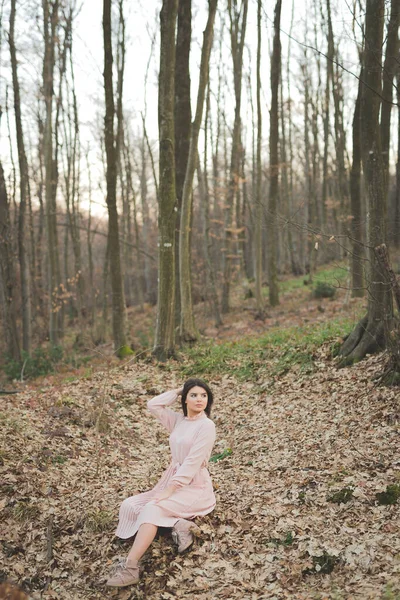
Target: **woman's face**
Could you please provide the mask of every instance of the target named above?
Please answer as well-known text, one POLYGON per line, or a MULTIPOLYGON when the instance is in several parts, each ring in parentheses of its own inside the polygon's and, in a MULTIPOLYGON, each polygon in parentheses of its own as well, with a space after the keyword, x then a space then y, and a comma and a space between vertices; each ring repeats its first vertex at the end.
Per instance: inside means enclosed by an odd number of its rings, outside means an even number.
POLYGON ((208 400, 208 396, 206 390, 199 386, 194 386, 196 387, 191 388, 187 394, 186 401, 188 416, 194 416, 198 414, 204 410, 207 406, 208 400))

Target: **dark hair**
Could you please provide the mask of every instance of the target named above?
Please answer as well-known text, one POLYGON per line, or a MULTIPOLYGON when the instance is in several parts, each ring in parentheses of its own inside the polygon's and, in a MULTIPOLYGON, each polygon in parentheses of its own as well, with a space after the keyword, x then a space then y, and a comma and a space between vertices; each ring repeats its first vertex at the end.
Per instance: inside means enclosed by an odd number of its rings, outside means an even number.
POLYGON ((207 405, 205 409, 205 412, 209 418, 210 417, 211 409, 214 400, 212 391, 206 382, 201 379, 197 378, 190 378, 184 383, 183 388, 181 399, 182 408, 185 416, 187 416, 187 410, 186 399, 189 392, 193 387, 198 386, 202 388, 207 392, 208 400, 207 405))

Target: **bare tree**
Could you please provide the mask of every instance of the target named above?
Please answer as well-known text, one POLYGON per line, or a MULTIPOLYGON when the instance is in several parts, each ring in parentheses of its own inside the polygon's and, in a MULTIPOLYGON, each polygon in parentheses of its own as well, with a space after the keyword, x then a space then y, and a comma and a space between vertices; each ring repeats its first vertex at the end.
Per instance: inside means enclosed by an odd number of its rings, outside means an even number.
POLYGON ((26 220, 28 197, 29 176, 27 159, 26 155, 22 125, 20 92, 17 68, 17 61, 14 32, 15 30, 16 0, 11 0, 11 6, 10 19, 9 42, 12 69, 12 73, 14 97, 14 108, 17 139, 19 168, 20 172, 20 198, 18 232, 18 242, 20 269, 22 309, 23 350, 29 354, 31 350, 32 337, 31 326, 31 287, 28 254, 26 246, 27 231, 26 220))
POLYGON ((222 313, 227 313, 229 309, 230 290, 232 267, 233 237, 233 217, 234 205, 240 174, 240 166, 241 110, 242 88, 243 52, 247 24, 248 0, 242 0, 239 7, 238 0, 228 0, 228 8, 230 23, 230 29, 231 49, 233 64, 235 103, 235 113, 232 140, 229 181, 227 188, 227 193, 225 215, 224 244, 224 265, 223 286, 221 304, 222 313))
POLYGON ((7 351, 10 358, 19 362, 21 358, 21 353, 17 323, 16 283, 13 256, 9 206, 3 167, 0 161, 0 289, 0 301, 2 309, 3 324, 7 351))
POLYGON ((264 310, 264 303, 262 293, 262 280, 263 276, 262 263, 262 228, 264 209, 262 198, 262 169, 261 156, 262 134, 261 88, 261 29, 262 21, 261 16, 262 0, 258 0, 257 19, 257 115, 257 142, 256 175, 256 203, 255 210, 256 214, 255 223, 255 239, 254 243, 255 261, 255 291, 257 311, 258 316, 262 318, 264 310))
POLYGON ((178 0, 163 0, 162 8, 160 14, 160 27, 161 31, 160 46, 159 90, 158 105, 159 139, 159 210, 158 214, 159 248, 159 271, 156 332, 153 353, 159 360, 164 360, 175 354, 174 316, 175 288, 175 234, 176 212, 175 159, 174 124, 175 38, 175 32, 178 4, 178 0))
POLYGON ((104 134, 107 164, 107 205, 109 221, 108 237, 109 243, 109 256, 111 272, 112 300, 112 313, 114 348, 121 357, 127 352, 126 343, 125 303, 122 280, 119 233, 118 217, 116 197, 117 169, 117 151, 114 139, 114 124, 115 110, 113 88, 113 78, 112 71, 113 59, 111 25, 111 0, 103 0, 103 26, 104 48, 104 79, 105 105, 104 134))
POLYGON ((52 344, 57 345, 63 332, 62 309, 58 301, 61 280, 60 271, 57 228, 55 185, 57 176, 56 169, 56 163, 53 159, 53 113, 55 49, 58 22, 59 18, 59 0, 43 0, 44 38, 45 47, 43 69, 43 88, 45 103, 45 119, 43 139, 45 178, 45 195, 47 238, 50 251, 48 255, 49 287, 49 300, 50 304, 49 315, 50 319, 49 328, 49 337, 52 344))
POLYGON ((179 251, 182 198, 190 146, 191 128, 191 85, 189 63, 191 42, 192 0, 179 0, 177 23, 176 52, 175 79, 175 98, 174 117, 175 139, 175 163, 177 206, 175 244, 175 259, 176 279, 175 302, 175 326, 180 329, 181 313, 180 267, 179 251))
POLYGON ((274 23, 274 32, 273 49, 271 59, 271 99, 270 122, 270 182, 269 203, 267 217, 268 251, 268 269, 269 291, 269 301, 271 306, 276 306, 279 302, 279 292, 277 278, 277 242, 278 238, 277 225, 277 211, 279 168, 278 150, 279 124, 278 103, 279 81, 281 69, 281 53, 280 30, 280 23, 282 0, 277 0, 275 8, 274 23))
POLYGON ((199 335, 195 324, 193 311, 190 261, 191 257, 190 238, 190 230, 192 207, 192 191, 194 175, 198 161, 198 139, 202 120, 204 101, 208 78, 209 66, 209 61, 212 45, 214 23, 217 5, 217 0, 209 0, 209 12, 207 24, 204 33, 200 69, 200 75, 195 118, 192 125, 189 154, 183 190, 182 199, 179 248, 181 310, 180 333, 181 340, 185 342, 193 342, 197 340, 199 335))
POLYGON ((368 289, 368 311, 366 316, 358 323, 341 348, 342 364, 347 364, 361 359, 367 354, 383 347, 385 342, 385 333, 391 318, 391 296, 387 281, 374 251, 375 248, 385 242, 386 200, 384 181, 384 166, 382 158, 379 114, 381 105, 382 67, 376 68, 381 65, 382 55, 384 16, 384 0, 367 0, 365 23, 365 45, 363 67, 364 71, 361 101, 361 128, 362 162, 366 183, 369 219, 368 220, 368 248, 369 268, 367 285, 368 289))

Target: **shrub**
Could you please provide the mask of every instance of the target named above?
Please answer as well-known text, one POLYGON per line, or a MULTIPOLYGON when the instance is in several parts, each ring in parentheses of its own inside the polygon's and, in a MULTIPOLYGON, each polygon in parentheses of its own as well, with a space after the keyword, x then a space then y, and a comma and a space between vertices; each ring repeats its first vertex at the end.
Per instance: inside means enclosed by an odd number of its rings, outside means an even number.
POLYGON ((321 281, 318 281, 312 295, 316 298, 332 298, 335 296, 336 292, 336 288, 335 288, 329 284, 326 283, 321 281))
POLYGON ((33 378, 53 372, 56 364, 62 359, 63 351, 60 346, 49 346, 48 348, 44 347, 38 347, 30 355, 24 351, 22 353, 22 358, 20 362, 10 358, 6 359, 4 370, 8 378, 12 380, 14 379, 27 378, 33 378))
POLYGON ((385 492, 377 493, 376 498, 380 505, 393 505, 397 503, 397 501, 400 497, 400 485, 397 484, 387 485, 385 492))
POLYGON ((353 495, 353 489, 351 488, 346 487, 342 489, 335 492, 331 495, 326 498, 330 502, 339 504, 342 503, 346 503, 348 502, 352 499, 353 495))

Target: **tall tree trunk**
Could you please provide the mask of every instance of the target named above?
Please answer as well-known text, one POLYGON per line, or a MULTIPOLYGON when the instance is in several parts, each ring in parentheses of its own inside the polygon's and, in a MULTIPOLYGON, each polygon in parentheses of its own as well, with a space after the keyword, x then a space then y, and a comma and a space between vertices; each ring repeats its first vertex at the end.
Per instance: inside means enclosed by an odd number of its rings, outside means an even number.
POLYGON ((394 200, 393 221, 394 225, 393 230, 393 243, 396 248, 400 248, 400 174, 400 62, 397 71, 397 116, 398 120, 397 131, 397 152, 396 175, 396 190, 394 200))
POLYGON ((225 206, 224 250, 225 254, 222 297, 221 304, 222 313, 227 313, 229 309, 230 290, 232 267, 233 235, 232 236, 234 202, 239 181, 240 169, 241 100, 243 59, 243 50, 247 24, 248 0, 242 0, 240 8, 238 10, 238 0, 228 0, 228 7, 230 22, 230 28, 231 48, 233 63, 235 98, 235 113, 232 140, 229 181, 225 206))
POLYGON ((114 347, 120 357, 126 353, 125 311, 125 304, 121 268, 119 229, 116 196, 117 168, 117 152, 114 140, 114 119, 115 111, 113 91, 113 79, 112 70, 113 60, 111 26, 111 0, 103 0, 103 24, 104 46, 104 80, 105 102, 106 107, 104 124, 105 144, 107 163, 107 205, 109 221, 109 227, 108 231, 112 294, 112 315, 114 347))
POLYGON ((159 249, 158 294, 156 331, 153 352, 154 356, 160 360, 165 360, 175 354, 174 316, 175 290, 175 248, 176 200, 175 171, 174 108, 175 54, 175 32, 178 4, 178 0, 163 0, 160 16, 160 26, 161 30, 160 47, 159 89, 158 106, 159 138, 159 208, 158 217, 159 239, 158 245, 159 249))
POLYGON ((148 197, 147 172, 146 141, 145 128, 144 121, 143 120, 143 135, 140 150, 140 156, 141 160, 140 167, 140 187, 142 210, 142 215, 143 223, 142 227, 143 239, 143 245, 145 253, 144 258, 145 297, 146 302, 148 302, 154 305, 156 300, 153 300, 151 271, 152 272, 149 256, 149 241, 151 225, 149 212, 148 197))
POLYGON ((352 163, 350 177, 351 219, 351 241, 352 251, 350 263, 351 275, 351 288, 353 297, 364 297, 364 266, 363 235, 361 201, 361 125, 360 114, 362 90, 363 72, 361 68, 358 91, 353 120, 353 140, 352 163))
POLYGON ((255 240, 254 244, 255 260, 255 291, 257 316, 262 319, 264 310, 264 303, 262 293, 262 227, 264 211, 262 192, 262 172, 261 155, 262 133, 261 89, 261 16, 262 0, 258 0, 257 19, 257 147, 256 170, 256 186, 255 211, 256 215, 255 222, 255 240))
POLYGON ((4 173, 2 164, 0 161, 0 287, 2 288, 3 304, 3 323, 7 352, 10 358, 18 362, 21 360, 21 353, 17 322, 16 285, 11 233, 9 208, 4 173))
MULTIPOLYGON (((399 37, 400 15, 400 4, 399 0, 391 0, 391 7, 390 18, 388 26, 385 56, 383 71, 383 79, 382 96, 383 100, 381 110, 381 129, 380 133, 381 137, 382 151, 384 174, 384 192, 386 197, 388 192, 390 141, 391 115, 393 96, 393 82, 399 62, 399 37)), ((399 223, 396 227, 400 227, 399 223)))
POLYGON ((210 82, 208 77, 207 95, 205 121, 204 128, 205 133, 203 173, 201 171, 201 167, 200 158, 198 161, 198 175, 200 194, 203 208, 204 218, 204 252, 207 274, 207 279, 211 290, 211 300, 214 316, 215 326, 220 327, 222 323, 219 306, 214 265, 212 259, 212 239, 210 235, 210 195, 208 179, 208 136, 210 108, 210 82))
POLYGON ((275 8, 274 23, 274 33, 273 48, 271 60, 271 99, 270 122, 270 181, 269 204, 267 216, 268 254, 269 301, 271 306, 275 306, 279 304, 279 293, 277 277, 277 247, 278 233, 277 212, 279 169, 278 151, 279 125, 278 102, 279 81, 281 60, 280 23, 282 0, 277 0, 275 8))
POLYGON ((26 246, 27 232, 26 219, 28 192, 28 165, 25 150, 23 131, 22 127, 20 93, 17 69, 17 61, 14 34, 15 26, 16 0, 11 0, 9 43, 11 59, 13 87, 14 95, 14 106, 17 140, 20 177, 20 198, 18 232, 18 241, 21 287, 22 328, 23 350, 30 355, 32 338, 31 325, 31 289, 29 262, 26 246))
POLYGON ((89 149, 86 154, 86 161, 88 177, 88 186, 89 206, 87 224, 87 248, 89 272, 90 296, 90 324, 93 337, 93 332, 95 324, 96 314, 96 293, 94 281, 94 265, 93 261, 92 238, 91 228, 92 216, 92 185, 91 170, 89 160, 89 149))
MULTIPOLYGON (((61 291, 61 278, 57 223, 57 217, 56 194, 58 174, 57 169, 57 161, 54 157, 53 135, 55 131, 57 139, 57 117, 54 128, 53 123, 54 75, 56 38, 58 29, 59 13, 59 4, 58 0, 51 1, 43 0, 44 24, 44 36, 45 48, 43 70, 43 87, 45 103, 45 118, 43 140, 43 146, 45 177, 45 199, 47 244, 51 251, 46 253, 45 258, 48 276, 49 316, 49 339, 52 344, 57 345, 63 334, 63 316, 64 310, 63 301, 60 297, 61 291)), ((57 152, 58 143, 56 138, 55 152, 57 152)))
POLYGON ((342 364, 360 360, 366 355, 384 347, 386 327, 391 319, 390 288, 374 251, 376 247, 385 242, 386 200, 384 189, 384 167, 382 157, 379 117, 382 81, 382 68, 376 68, 381 64, 384 18, 384 0, 367 0, 366 5, 364 67, 364 83, 361 101, 361 127, 362 161, 366 184, 369 216, 368 225, 369 270, 368 277, 368 312, 349 336, 341 348, 342 364))
POLYGON ((46 113, 43 144, 44 148, 45 183, 45 195, 47 238, 49 250, 48 254, 49 286, 49 321, 49 336, 51 344, 58 345, 62 332, 62 324, 61 320, 62 308, 59 297, 60 285, 60 271, 56 211, 55 184, 57 176, 53 159, 53 118, 52 114, 54 93, 53 89, 54 83, 55 47, 59 5, 58 0, 53 1, 43 0, 44 27, 45 49, 43 75, 44 85, 43 85, 46 113))
POLYGON ((180 284, 181 306, 180 337, 183 342, 195 342, 199 336, 195 323, 193 310, 191 272, 190 265, 191 259, 190 236, 190 227, 191 223, 194 174, 198 160, 198 140, 202 119, 205 94, 207 85, 209 66, 209 61, 212 45, 214 23, 217 5, 217 0, 209 0, 209 12, 207 24, 204 33, 200 69, 200 75, 195 118, 192 125, 189 154, 182 196, 179 248, 179 262, 180 284))
POLYGON ((73 226, 71 229, 71 238, 73 246, 75 265, 75 273, 78 296, 78 310, 80 319, 84 316, 85 310, 85 281, 82 266, 82 258, 79 221, 80 221, 79 203, 81 150, 78 111, 78 105, 75 86, 74 68, 72 56, 72 9, 71 11, 71 43, 69 48, 70 56, 70 68, 72 83, 71 90, 72 94, 73 122, 74 126, 73 147, 72 170, 72 193, 71 197, 72 203, 72 210, 73 226))
POLYGON ((192 11, 191 0, 179 0, 177 24, 175 82, 175 98, 174 117, 175 139, 175 164, 177 207, 176 219, 175 250, 175 326, 180 328, 181 316, 180 263, 179 248, 182 199, 190 145, 191 131, 191 100, 190 88, 191 84, 189 64, 191 41, 191 29, 192 11))
MULTIPOLYGON (((326 0, 326 7, 328 16, 328 29, 327 36, 328 46, 326 60, 326 81, 324 103, 323 122, 324 142, 322 188, 322 225, 326 226, 327 216, 328 182, 328 162, 329 140, 330 107, 331 101, 331 90, 330 86, 332 75, 332 64, 334 57, 334 47, 333 32, 331 24, 330 9, 330 0, 326 0)), ((323 10, 323 6, 321 3, 321 11, 323 10)))

